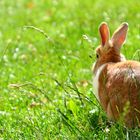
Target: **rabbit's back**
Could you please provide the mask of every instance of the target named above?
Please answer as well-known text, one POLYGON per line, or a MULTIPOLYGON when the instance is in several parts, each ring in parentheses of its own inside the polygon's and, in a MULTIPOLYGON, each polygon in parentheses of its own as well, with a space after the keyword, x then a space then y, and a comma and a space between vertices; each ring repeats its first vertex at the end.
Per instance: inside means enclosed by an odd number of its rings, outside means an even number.
POLYGON ((106 66, 101 73, 99 79, 99 87, 98 91, 100 101, 103 107, 106 111, 108 115, 109 118, 113 120, 117 120, 122 112, 125 118, 125 121, 127 125, 133 126, 133 122, 135 126, 136 120, 137 117, 139 121, 140 119, 140 63, 135 61, 125 61, 123 62, 107 64, 106 66))

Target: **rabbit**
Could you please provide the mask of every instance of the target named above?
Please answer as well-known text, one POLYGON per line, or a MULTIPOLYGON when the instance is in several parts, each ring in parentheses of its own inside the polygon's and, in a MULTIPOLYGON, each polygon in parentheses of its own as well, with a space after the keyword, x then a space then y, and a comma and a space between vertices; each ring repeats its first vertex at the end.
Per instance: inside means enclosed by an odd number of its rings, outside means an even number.
POLYGON ((99 31, 101 40, 101 44, 96 48, 96 61, 94 65, 93 66, 92 70, 94 77, 93 81, 93 85, 96 90, 96 96, 100 103, 103 109, 106 113, 109 120, 115 121, 119 121, 123 122, 126 127, 139 127, 140 125, 140 62, 131 60, 126 60, 124 55, 119 52, 121 48, 125 42, 127 35, 128 27, 128 23, 124 22, 119 27, 114 33, 111 39, 110 37, 110 33, 109 28, 106 22, 102 22, 100 26, 99 27, 99 31))

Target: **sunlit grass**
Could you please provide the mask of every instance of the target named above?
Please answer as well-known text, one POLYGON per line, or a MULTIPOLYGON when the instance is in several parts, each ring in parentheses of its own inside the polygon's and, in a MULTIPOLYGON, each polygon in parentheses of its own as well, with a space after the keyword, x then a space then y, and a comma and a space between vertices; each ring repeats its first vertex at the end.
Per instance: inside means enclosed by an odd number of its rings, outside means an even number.
MULTIPOLYGON (((122 50, 128 59, 133 59, 140 60, 138 49, 139 49, 140 33, 140 14, 139 10, 140 4, 139 0, 132 1, 128 0, 124 2, 119 0, 114 3, 110 0, 106 2, 102 0, 97 1, 89 0, 84 1, 78 0, 77 1, 71 0, 67 1, 63 0, 43 0, 39 1, 35 0, 31 1, 21 0, 12 1, 4 0, 0 2, 1 11, 0 9, 0 64, 1 68, 0 89, 1 92, 0 97, 0 137, 4 139, 69 139, 103 139, 125 139, 126 135, 123 126, 114 123, 110 125, 106 117, 92 91, 92 77, 91 66, 95 59, 94 51, 99 42, 98 27, 101 22, 105 21, 109 23, 111 29, 111 33, 123 22, 125 21, 129 23, 129 30, 127 42, 122 50), (24 27, 35 27, 35 29, 27 28, 24 27)), ((135 130, 139 133, 138 129, 135 130)))

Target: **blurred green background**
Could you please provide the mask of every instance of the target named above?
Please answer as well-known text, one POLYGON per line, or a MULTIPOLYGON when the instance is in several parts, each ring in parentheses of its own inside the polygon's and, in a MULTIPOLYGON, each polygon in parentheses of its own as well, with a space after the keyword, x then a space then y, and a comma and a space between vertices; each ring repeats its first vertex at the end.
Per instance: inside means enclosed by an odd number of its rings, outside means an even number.
POLYGON ((13 0, 1 0, 0 3, 0 58, 0 77, 0 131, 0 138, 5 139, 35 139, 66 140, 97 139, 101 140, 108 139, 125 139, 126 135, 123 130, 123 126, 116 124, 109 126, 107 119, 92 91, 92 74, 91 70, 92 64, 95 60, 94 51, 99 42, 98 27, 102 21, 106 21, 110 25, 111 35, 117 27, 124 21, 129 23, 129 29, 127 41, 122 49, 122 51, 128 59, 132 59, 139 60, 140 32, 140 1, 138 0, 133 1, 129 0, 123 1, 119 0, 115 1, 111 0, 88 0, 84 1, 80 0, 13 0))

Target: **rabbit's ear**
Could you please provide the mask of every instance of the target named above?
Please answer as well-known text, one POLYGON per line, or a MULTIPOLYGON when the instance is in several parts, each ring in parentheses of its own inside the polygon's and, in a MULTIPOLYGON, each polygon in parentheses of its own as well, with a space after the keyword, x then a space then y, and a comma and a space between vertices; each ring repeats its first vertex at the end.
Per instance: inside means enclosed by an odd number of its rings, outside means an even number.
POLYGON ((125 42, 127 34, 128 28, 128 23, 122 23, 120 26, 114 33, 111 40, 114 46, 120 48, 125 42))
POLYGON ((110 37, 110 33, 107 23, 104 22, 100 24, 102 25, 99 26, 99 31, 101 38, 101 45, 103 46, 108 42, 110 37))

